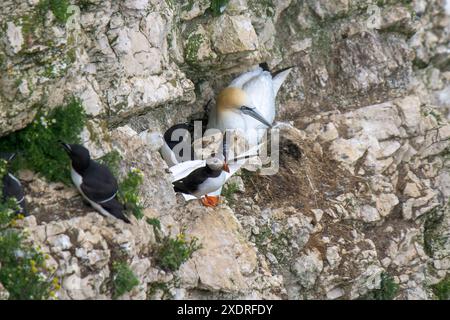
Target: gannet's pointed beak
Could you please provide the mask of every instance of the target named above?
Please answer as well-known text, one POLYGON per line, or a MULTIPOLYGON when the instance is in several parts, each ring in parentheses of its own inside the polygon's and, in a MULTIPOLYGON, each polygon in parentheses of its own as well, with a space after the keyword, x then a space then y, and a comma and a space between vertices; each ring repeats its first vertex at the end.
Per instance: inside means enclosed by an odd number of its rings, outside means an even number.
POLYGON ((228 165, 225 161, 223 168, 223 172, 224 171, 228 173, 230 173, 230 170, 228 165))
POLYGON ((246 106, 242 106, 240 109, 241 112, 247 115, 252 117, 265 125, 270 128, 273 126, 269 123, 267 121, 257 110, 256 112, 256 108, 251 108, 246 106))

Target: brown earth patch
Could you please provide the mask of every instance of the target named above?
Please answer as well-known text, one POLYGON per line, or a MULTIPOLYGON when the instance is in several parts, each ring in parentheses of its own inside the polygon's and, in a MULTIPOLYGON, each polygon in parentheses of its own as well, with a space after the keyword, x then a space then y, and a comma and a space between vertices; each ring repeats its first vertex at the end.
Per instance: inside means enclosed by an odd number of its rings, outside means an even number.
POLYGON ((263 208, 278 208, 291 206, 305 213, 313 209, 325 209, 330 207, 330 201, 340 195, 358 189, 362 178, 357 178, 340 168, 337 162, 329 158, 326 149, 322 155, 314 151, 313 142, 300 140, 296 137, 282 133, 280 139, 280 168, 277 174, 270 176, 264 176, 244 170, 241 174, 244 181, 246 191, 243 197, 248 197, 254 200, 256 204, 263 208))

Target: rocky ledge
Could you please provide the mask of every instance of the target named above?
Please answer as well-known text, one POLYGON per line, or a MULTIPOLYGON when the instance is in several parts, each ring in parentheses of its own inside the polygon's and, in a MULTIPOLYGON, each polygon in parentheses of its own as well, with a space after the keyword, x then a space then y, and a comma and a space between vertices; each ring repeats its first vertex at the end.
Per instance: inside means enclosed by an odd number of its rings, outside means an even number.
MULTIPOLYGON (((120 299, 262 298, 267 299, 432 299, 442 296, 435 286, 449 280, 450 174, 450 72, 449 67, 450 1, 378 1, 375 7, 362 0, 274 1, 230 0, 222 10, 216 10, 218 1, 203 0, 178 2, 158 0, 99 1, 61 1, 74 12, 66 18, 54 7, 42 12, 42 1, 4 0, 0 5, 0 70, 0 136, 4 136, 28 126, 38 110, 50 110, 73 96, 79 98, 89 117, 82 138, 97 159, 114 149, 121 155, 120 176, 132 167, 140 169, 145 177, 140 192, 145 218, 128 224, 104 218, 87 207, 73 188, 44 180, 38 173, 22 170, 18 175, 25 185, 32 215, 17 223, 30 242, 48 255, 48 262, 62 286, 55 295, 61 299, 112 299, 115 261, 125 261, 140 283, 120 299), (277 100, 281 134, 280 171, 275 176, 261 176, 242 171, 228 185, 224 203, 216 209, 202 207, 197 201, 187 203, 173 192, 166 166, 147 134, 166 129, 175 123, 203 116, 203 106, 236 75, 265 60, 273 68, 296 65, 277 100), (161 238, 183 235, 201 245, 177 271, 163 268, 158 257, 161 238), (147 220, 160 222, 159 229, 147 220)), ((0 299, 9 297, 0 283, 0 299)))

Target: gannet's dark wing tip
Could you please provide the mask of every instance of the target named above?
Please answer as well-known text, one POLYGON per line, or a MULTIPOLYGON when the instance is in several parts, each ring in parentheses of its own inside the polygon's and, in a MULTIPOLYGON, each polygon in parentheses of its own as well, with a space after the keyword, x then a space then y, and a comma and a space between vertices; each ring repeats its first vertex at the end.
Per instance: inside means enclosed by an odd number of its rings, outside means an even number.
POLYGON ((296 67, 296 65, 294 65, 284 68, 281 69, 276 71, 272 71, 269 66, 267 62, 264 62, 259 64, 259 67, 263 69, 263 71, 266 71, 271 73, 272 77, 275 77, 280 74, 288 70, 296 67))

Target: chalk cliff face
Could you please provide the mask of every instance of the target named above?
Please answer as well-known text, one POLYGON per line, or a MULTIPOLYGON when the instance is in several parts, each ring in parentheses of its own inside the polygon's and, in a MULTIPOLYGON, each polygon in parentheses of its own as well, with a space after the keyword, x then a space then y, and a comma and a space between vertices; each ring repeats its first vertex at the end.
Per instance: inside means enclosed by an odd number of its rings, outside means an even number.
MULTIPOLYGON (((167 291, 175 298, 358 299, 382 287, 387 276, 400 287, 394 296, 399 299, 434 299, 430 286, 446 279, 450 270, 450 123, 450 0, 379 1, 339 0, 231 0, 220 10, 216 1, 130 0, 70 0, 71 6, 43 11, 38 0, 3 0, 0 5, 0 137, 23 128, 32 121, 38 108, 52 109, 73 96, 80 99, 90 119, 82 137, 96 159, 114 149, 122 155, 121 172, 137 166, 145 175, 141 193, 146 216, 161 220, 163 235, 176 235, 181 229, 203 245, 177 272, 162 271, 154 257, 156 240, 153 228, 143 220, 128 225, 104 218, 85 207, 74 189, 45 181, 35 173, 24 171, 19 176, 26 184, 33 215, 22 222, 33 242, 47 252, 63 285, 57 295, 62 299, 112 298, 108 287, 113 259, 122 254, 141 283, 121 298, 140 299, 168 298, 167 291), (203 106, 236 75, 265 60, 273 69, 296 65, 277 98, 278 120, 286 123, 281 131, 280 173, 267 177, 241 175, 232 181, 238 192, 227 197, 228 201, 216 209, 205 209, 196 202, 186 204, 172 190, 164 162, 153 145, 140 133, 161 131, 178 122, 203 116, 203 106), (162 282, 167 290, 156 290, 162 282), (71 17, 60 15, 69 9, 71 17)), ((0 285, 0 297, 7 297, 0 285)))

